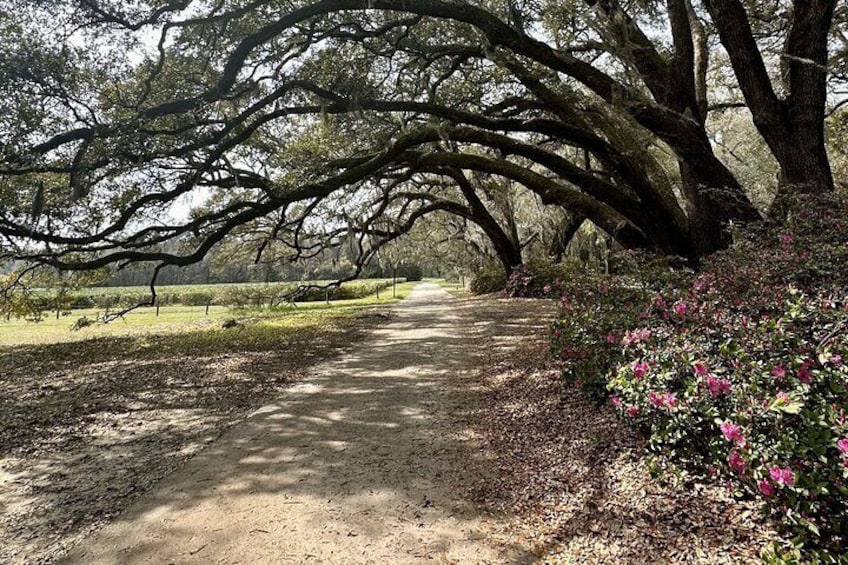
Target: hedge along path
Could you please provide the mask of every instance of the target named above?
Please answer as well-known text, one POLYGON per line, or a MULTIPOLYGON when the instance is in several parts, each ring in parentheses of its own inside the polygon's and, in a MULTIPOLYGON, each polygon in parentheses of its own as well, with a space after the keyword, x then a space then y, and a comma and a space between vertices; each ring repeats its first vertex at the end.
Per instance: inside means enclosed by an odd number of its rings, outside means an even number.
POLYGON ((471 308, 457 308, 457 301, 434 284, 421 284, 392 311, 392 320, 369 334, 353 353, 316 367, 312 375, 287 391, 279 400, 260 409, 147 494, 103 530, 71 551, 62 563, 414 563, 421 562, 510 563, 532 562, 533 556, 521 548, 498 543, 490 536, 507 517, 481 514, 470 501, 479 488, 497 473, 496 465, 461 418, 481 396, 472 385, 471 370, 488 356, 471 308))

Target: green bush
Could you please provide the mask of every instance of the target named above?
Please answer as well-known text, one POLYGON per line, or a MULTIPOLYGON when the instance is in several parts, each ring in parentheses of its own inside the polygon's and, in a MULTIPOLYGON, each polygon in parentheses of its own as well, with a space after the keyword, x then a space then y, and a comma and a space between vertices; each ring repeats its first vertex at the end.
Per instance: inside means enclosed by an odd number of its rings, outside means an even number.
POLYGON ((217 304, 239 308, 257 308, 274 305, 279 300, 281 295, 290 290, 292 288, 279 285, 246 285, 244 286, 229 286, 223 289, 221 293, 217 296, 215 300, 217 304))
POLYGON ((599 396, 607 394, 621 416, 647 432, 660 471, 720 477, 729 482, 739 496, 759 499, 765 513, 782 526, 806 555, 840 557, 848 543, 848 289, 848 208, 843 204, 806 202, 787 228, 757 232, 731 249, 706 259, 702 273, 673 272, 645 265, 630 276, 585 278, 565 284, 562 314, 552 328, 552 350, 562 363, 564 377, 599 396))
POLYGON ((471 292, 478 295, 499 292, 503 291, 507 283, 507 279, 502 266, 498 263, 489 263, 478 273, 473 277, 470 283, 469 288, 471 292))
POLYGON ((84 296, 78 295, 73 297, 69 304, 70 309, 86 309, 95 308, 96 304, 94 298, 90 296, 84 296))
POLYGON ((421 281, 423 277, 423 272, 420 266, 416 265, 403 265, 398 269, 397 274, 399 277, 403 277, 405 281, 414 282, 421 281))
POLYGON ((514 270, 507 281, 503 293, 504 297, 513 298, 521 297, 530 298, 548 298, 562 296, 563 285, 572 280, 580 280, 586 277, 594 276, 592 271, 574 262, 568 262, 560 264, 554 264, 548 261, 533 261, 514 270))
POLYGON ((212 292, 204 291, 196 291, 194 292, 186 292, 179 295, 178 302, 187 306, 203 306, 211 304, 215 301, 215 296, 212 292))
MULTIPOLYGON (((384 279, 376 281, 353 281, 345 283, 340 286, 331 287, 327 289, 319 288, 309 288, 304 292, 295 298, 296 301, 309 302, 321 301, 326 300, 329 295, 329 300, 349 300, 365 298, 376 293, 378 289, 382 290, 392 286, 392 279, 384 279)), ((398 285, 406 280, 402 278, 397 279, 398 285)))

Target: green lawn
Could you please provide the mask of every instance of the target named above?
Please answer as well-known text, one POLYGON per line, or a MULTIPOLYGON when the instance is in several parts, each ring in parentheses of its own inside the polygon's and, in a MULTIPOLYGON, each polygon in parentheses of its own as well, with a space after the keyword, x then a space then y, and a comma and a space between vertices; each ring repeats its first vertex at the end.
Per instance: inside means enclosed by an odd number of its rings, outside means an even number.
MULTIPOLYGON (((347 316, 363 308, 390 304, 405 297, 416 283, 399 283, 397 298, 392 298, 391 287, 381 291, 379 300, 373 295, 363 299, 300 303, 275 309, 237 310, 222 306, 210 306, 207 316, 205 306, 165 306, 160 308, 158 318, 154 307, 139 308, 129 313, 125 317, 106 324, 96 324, 74 332, 70 329, 76 320, 84 316, 94 319, 102 315, 104 311, 94 309, 76 310, 58 319, 50 315, 41 322, 31 322, 21 319, 0 322, 0 346, 31 345, 85 341, 109 338, 141 338, 198 332, 211 338, 219 335, 229 335, 233 333, 221 329, 221 323, 226 319, 243 320, 238 329, 241 333, 260 332, 262 328, 304 327, 317 323, 323 323, 335 317, 347 316)), ((200 335, 193 337, 203 340, 200 335)))

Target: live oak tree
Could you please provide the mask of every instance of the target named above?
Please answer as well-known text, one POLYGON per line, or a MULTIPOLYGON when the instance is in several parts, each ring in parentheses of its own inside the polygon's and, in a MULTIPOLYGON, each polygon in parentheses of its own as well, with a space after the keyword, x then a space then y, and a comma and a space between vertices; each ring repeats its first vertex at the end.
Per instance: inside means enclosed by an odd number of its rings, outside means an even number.
POLYGON ((824 122, 826 110, 829 56, 828 49, 837 0, 796 1, 791 3, 766 3, 771 12, 765 22, 776 31, 777 38, 782 44, 772 55, 778 59, 778 76, 772 77, 743 3, 736 0, 704 0, 733 67, 738 84, 758 130, 770 148, 780 167, 781 198, 797 192, 812 193, 833 191, 833 180, 825 143, 824 122))
MULTIPOLYGON (((6 255, 76 271, 148 260, 164 266, 196 263, 226 237, 255 237, 258 258, 272 239, 290 247, 293 259, 339 244, 352 246, 363 263, 431 211, 449 211, 477 222, 494 242, 502 236, 478 204, 480 186, 463 186, 463 178, 488 177, 526 188, 544 202, 594 223, 623 244, 696 259, 728 243, 727 222, 756 222, 762 217, 738 180, 712 147, 707 117, 713 105, 745 106, 780 167, 781 194, 829 192, 834 187, 823 134, 829 82, 839 78, 829 71, 829 48, 846 24, 835 0, 745 3, 739 0, 682 0, 623 2, 609 0, 452 2, 441 0, 195 0, 124 2, 120 0, 3 0, 0 88, 5 110, 0 122, 0 234, 6 255), (727 75, 743 97, 726 101, 726 91, 710 91, 709 71, 727 75), (731 67, 711 68, 710 52, 724 47, 731 67), (165 249, 164 243, 177 239, 189 243, 181 253, 165 249), (778 30, 776 40, 763 31, 778 30)), ((521 260, 505 244, 503 263, 521 260)))

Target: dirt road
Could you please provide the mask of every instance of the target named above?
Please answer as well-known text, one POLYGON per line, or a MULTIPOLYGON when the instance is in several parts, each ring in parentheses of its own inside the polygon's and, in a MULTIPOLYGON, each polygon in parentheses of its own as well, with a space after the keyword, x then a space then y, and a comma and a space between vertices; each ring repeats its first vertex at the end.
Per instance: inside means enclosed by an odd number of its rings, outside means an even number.
POLYGON ((519 563, 532 561, 532 556, 518 548, 500 546, 488 537, 499 518, 479 515, 469 502, 471 492, 497 470, 467 428, 457 424, 455 416, 474 398, 463 375, 487 354, 475 342, 475 321, 447 292, 432 284, 423 284, 391 311, 392 320, 369 334, 353 353, 318 366, 310 377, 289 389, 278 401, 263 407, 157 486, 104 529, 72 550, 62 563, 439 563, 519 563))

